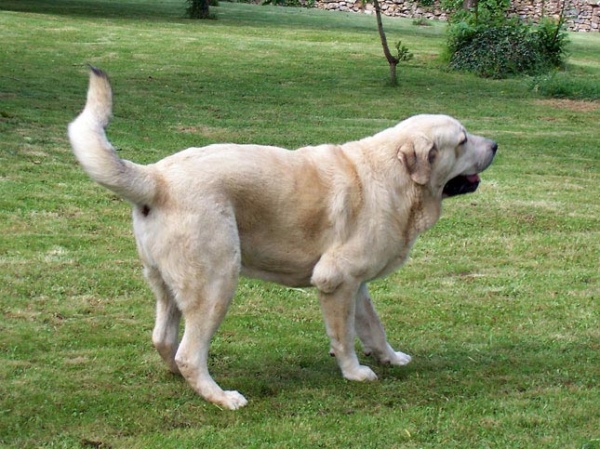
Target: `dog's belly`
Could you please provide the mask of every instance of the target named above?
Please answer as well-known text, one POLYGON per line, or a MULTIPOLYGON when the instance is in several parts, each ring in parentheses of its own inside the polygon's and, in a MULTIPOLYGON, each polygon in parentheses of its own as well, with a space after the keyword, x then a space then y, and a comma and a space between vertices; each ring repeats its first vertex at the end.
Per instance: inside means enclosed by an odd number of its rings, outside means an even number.
POLYGON ((241 275, 246 277, 263 280, 276 283, 290 287, 310 287, 311 285, 310 281, 312 272, 307 273, 288 273, 272 271, 267 271, 249 267, 242 266, 241 275))
POLYGON ((311 279, 314 267, 319 258, 318 256, 312 258, 307 255, 293 254, 297 257, 288 257, 284 254, 278 254, 252 253, 242 252, 242 258, 241 275, 247 277, 259 279, 280 284, 291 287, 307 287, 311 286, 311 279))

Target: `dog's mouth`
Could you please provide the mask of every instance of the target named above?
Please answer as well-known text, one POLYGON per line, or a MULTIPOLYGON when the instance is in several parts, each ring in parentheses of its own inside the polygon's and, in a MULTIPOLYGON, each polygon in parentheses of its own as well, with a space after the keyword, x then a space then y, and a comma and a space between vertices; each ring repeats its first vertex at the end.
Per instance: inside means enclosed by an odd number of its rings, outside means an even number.
POLYGON ((480 182, 480 178, 478 174, 471 175, 460 175, 448 181, 444 187, 443 192, 443 197, 450 197, 474 192, 476 191, 480 182))

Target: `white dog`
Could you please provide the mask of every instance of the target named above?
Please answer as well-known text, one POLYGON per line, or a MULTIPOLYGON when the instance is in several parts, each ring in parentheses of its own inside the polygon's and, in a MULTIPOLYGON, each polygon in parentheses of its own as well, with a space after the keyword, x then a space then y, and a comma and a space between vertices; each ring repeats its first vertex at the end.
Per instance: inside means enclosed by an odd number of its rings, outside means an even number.
POLYGON ((421 115, 410 118, 371 137, 341 145, 323 145, 290 151, 270 146, 223 144, 187 149, 146 167, 119 158, 104 133, 112 110, 112 95, 108 78, 101 70, 92 68, 85 110, 69 125, 69 136, 75 155, 91 178, 132 203, 135 238, 145 274, 157 298, 156 321, 152 341, 171 371, 182 374, 196 392, 209 401, 228 409, 237 409, 248 402, 238 391, 223 391, 209 374, 207 363, 210 341, 225 315, 241 274, 296 287, 316 286, 332 348, 344 378, 360 381, 375 380, 376 376, 369 367, 360 365, 354 348, 355 336, 361 340, 365 352, 374 355, 380 362, 401 366, 410 362, 411 357, 392 348, 369 297, 367 282, 393 272, 404 262, 418 235, 435 224, 440 215, 442 198, 475 191, 480 181, 478 174, 490 165, 498 148, 496 142, 468 133, 456 119, 441 115, 421 115), (186 323, 183 338, 178 342, 179 322, 182 314, 186 323))

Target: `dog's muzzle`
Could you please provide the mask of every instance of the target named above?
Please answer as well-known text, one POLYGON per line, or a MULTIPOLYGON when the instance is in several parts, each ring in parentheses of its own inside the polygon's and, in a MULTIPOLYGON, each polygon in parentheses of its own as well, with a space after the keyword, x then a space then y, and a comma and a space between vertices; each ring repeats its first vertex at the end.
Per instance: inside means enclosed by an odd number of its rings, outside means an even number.
MULTIPOLYGON (((460 175, 447 182, 443 190, 443 197, 445 198, 469 193, 476 192, 481 180, 478 174, 473 174, 471 175, 460 175)), ((482 172, 489 167, 493 160, 497 151, 498 147, 497 143, 489 140, 490 144, 489 149, 491 153, 482 167, 478 167, 478 172, 482 172)))

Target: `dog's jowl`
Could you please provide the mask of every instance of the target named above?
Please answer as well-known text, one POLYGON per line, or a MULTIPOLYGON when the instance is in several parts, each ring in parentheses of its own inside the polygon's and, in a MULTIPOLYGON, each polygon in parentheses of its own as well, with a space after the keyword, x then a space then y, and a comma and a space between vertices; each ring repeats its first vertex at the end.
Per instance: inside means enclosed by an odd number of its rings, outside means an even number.
POLYGON ((198 394, 223 408, 238 409, 248 402, 238 391, 223 391, 209 374, 207 363, 210 341, 227 311, 240 275, 258 278, 295 287, 316 286, 331 347, 344 378, 360 381, 377 379, 372 369, 359 363, 353 344, 358 336, 365 352, 373 355, 380 362, 401 366, 410 362, 410 356, 391 347, 369 296, 367 282, 395 271, 405 260, 417 236, 438 221, 443 198, 475 191, 480 181, 479 174, 490 165, 498 148, 494 141, 468 133, 458 121, 445 115, 417 115, 375 135, 341 145, 327 144, 290 150, 270 146, 222 144, 186 149, 148 166, 120 159, 104 133, 112 111, 112 92, 105 72, 92 68, 85 109, 69 126, 69 136, 75 155, 91 178, 132 203, 134 234, 147 279, 157 299, 153 344, 171 371, 181 374, 198 394), (184 334, 179 342, 178 331, 181 317, 185 322, 184 334))

